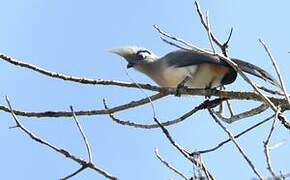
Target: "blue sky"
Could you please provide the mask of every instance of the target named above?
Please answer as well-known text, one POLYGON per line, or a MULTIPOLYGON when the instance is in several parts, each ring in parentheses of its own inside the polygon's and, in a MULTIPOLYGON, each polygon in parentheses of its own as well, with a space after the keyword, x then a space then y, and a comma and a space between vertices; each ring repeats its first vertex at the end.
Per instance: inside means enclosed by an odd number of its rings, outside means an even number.
MULTIPOLYGON (((153 50, 156 54, 163 55, 175 48, 164 43, 159 39, 159 35, 151 25, 156 24, 166 31, 179 36, 203 48, 209 48, 208 40, 193 6, 193 1, 138 0, 106 1, 63 1, 11 0, 1 2, 0 51, 26 62, 51 70, 71 75, 83 77, 130 81, 123 69, 126 64, 120 57, 106 52, 110 48, 128 45, 144 46, 153 50)), ((216 1, 204 0, 199 2, 203 10, 208 10, 213 31, 222 40, 226 39, 232 26, 234 30, 229 49, 230 56, 238 57, 260 66, 274 74, 270 61, 259 43, 258 38, 265 40, 276 58, 289 89, 290 80, 289 71, 289 35, 290 27, 288 22, 290 2, 279 0, 275 1, 225 0, 216 1)), ((191 166, 169 143, 159 129, 151 130, 143 130, 117 125, 106 116, 79 117, 91 144, 95 163, 121 179, 180 179, 160 163, 154 156, 154 149, 158 148, 162 156, 187 175, 191 175, 193 171, 191 166)), ((0 103, 5 104, 5 95, 9 96, 13 107, 26 111, 69 110, 69 106, 73 105, 75 110, 102 109, 102 98, 107 98, 110 106, 119 105, 144 96, 139 90, 125 88, 83 85, 50 78, 25 69, 0 61, 1 76, 0 103)), ((77 169, 78 165, 45 147, 34 142, 17 129, 7 129, 15 124, 9 114, 0 111, 1 167, 0 179, 56 179, 66 176, 77 169)), ((168 128, 178 143, 193 151, 211 147, 225 138, 225 134, 213 121, 206 112, 199 112, 184 122, 168 128)), ((66 148, 76 155, 86 158, 86 152, 77 128, 71 118, 21 118, 22 123, 43 138, 60 147, 66 148)), ((250 179, 255 176, 232 144, 228 144, 216 152, 203 155, 204 161, 217 179, 231 179, 235 178, 250 179)), ((263 151, 263 142, 272 123, 268 123, 238 140, 264 176, 268 177, 263 151)), ((158 117, 163 120, 175 118, 199 104, 205 98, 201 97, 178 97, 169 96, 155 103, 158 117)), ((122 118, 144 123, 153 123, 150 105, 116 114, 122 118)), ((272 151, 274 168, 278 171, 289 172, 289 143, 272 151)), ((267 110, 267 113, 226 126, 233 132, 238 132, 268 116, 272 112, 267 110)), ((279 122, 271 142, 276 143, 289 138, 288 131, 279 122)), ((87 170, 72 179, 102 179, 104 178, 91 170, 87 170)), ((129 74, 136 82, 153 83, 150 79, 133 70, 129 70, 129 74)), ((228 88, 236 90, 250 90, 249 86, 240 79, 228 88)), ((234 102, 236 112, 256 104, 250 102, 234 102)))

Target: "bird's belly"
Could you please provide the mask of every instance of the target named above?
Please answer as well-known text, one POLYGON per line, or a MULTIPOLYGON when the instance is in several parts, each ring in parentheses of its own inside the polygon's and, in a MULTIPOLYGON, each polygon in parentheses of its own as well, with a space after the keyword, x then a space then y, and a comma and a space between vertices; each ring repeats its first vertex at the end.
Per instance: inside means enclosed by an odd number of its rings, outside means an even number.
POLYGON ((201 89, 208 88, 212 88, 217 87, 221 85, 221 81, 227 69, 214 68, 216 67, 208 64, 200 64, 199 67, 196 65, 184 67, 173 67, 167 68, 163 72, 159 77, 161 77, 153 79, 161 86, 166 87, 171 87, 176 88, 180 82, 181 83, 186 77, 189 77, 188 81, 184 85, 190 88, 197 88, 201 89))
POLYGON ((188 70, 185 68, 181 68, 169 67, 171 68, 167 68, 161 75, 160 81, 158 82, 161 86, 168 87, 174 87, 174 88, 186 78, 188 74, 188 70))

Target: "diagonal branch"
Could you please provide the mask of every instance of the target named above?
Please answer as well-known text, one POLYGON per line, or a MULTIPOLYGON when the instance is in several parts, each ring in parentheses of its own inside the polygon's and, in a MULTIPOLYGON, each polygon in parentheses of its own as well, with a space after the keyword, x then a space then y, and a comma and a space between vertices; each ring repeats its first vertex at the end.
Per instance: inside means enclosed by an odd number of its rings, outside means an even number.
POLYGON ((78 120, 77 116, 75 114, 72 106, 70 106, 71 111, 73 115, 73 118, 80 132, 86 147, 89 159, 89 162, 93 162, 92 157, 92 155, 89 143, 88 142, 87 138, 81 126, 81 125, 78 120))
POLYGON ((79 169, 69 175, 65 177, 60 179, 61 180, 66 180, 76 175, 88 167, 83 166, 82 165, 79 169))
POLYGON ((157 118, 154 118, 154 120, 159 126, 162 131, 169 141, 183 156, 194 164, 194 165, 199 166, 201 165, 203 170, 207 173, 204 174, 207 174, 210 178, 208 179, 212 180, 214 179, 210 172, 204 167, 206 166, 204 166, 199 163, 190 155, 189 151, 185 149, 176 142, 174 140, 167 129, 165 128, 157 118))
MULTIPOLYGON (((260 122, 246 129, 240 133, 234 136, 235 140, 236 139, 247 133, 256 128, 272 119, 275 115, 273 115, 260 122)), ((214 147, 209 149, 196 151, 190 154, 193 154, 191 155, 198 154, 202 154, 212 152, 220 148, 227 143, 231 141, 230 137, 229 139, 225 140, 221 142, 217 145, 214 147)))
MULTIPOLYGON (((1 53, 0 54, 0 60, 2 60, 14 65, 26 68, 39 73, 50 77, 64 80, 83 84, 98 85, 111 85, 123 87, 134 88, 138 88, 136 84, 135 83, 131 83, 119 81, 109 80, 96 79, 92 79, 88 78, 71 76, 56 72, 50 71, 32 64, 20 61, 5 54, 1 53)), ((144 89, 150 90, 153 91, 160 91, 160 87, 154 86, 147 84, 140 84, 140 86, 144 89)))
POLYGON ((158 149, 155 149, 155 154, 158 159, 167 167, 180 176, 184 179, 187 180, 189 180, 189 178, 187 177, 173 166, 165 160, 163 159, 159 153, 158 149))
POLYGON ((211 109, 208 109, 209 112, 212 117, 215 121, 226 133, 237 148, 238 150, 246 161, 250 167, 260 180, 263 180, 264 179, 258 171, 253 163, 249 158, 241 147, 236 140, 232 133, 222 124, 214 114, 211 109))
POLYGON ((274 171, 272 166, 270 153, 269 150, 269 145, 270 139, 272 135, 275 128, 275 124, 278 117, 278 115, 280 112, 279 108, 278 111, 277 111, 273 120, 271 128, 268 135, 266 139, 267 140, 263 142, 264 144, 264 152, 266 159, 267 164, 267 168, 271 174, 273 178, 273 179, 277 179, 277 176, 274 171))
POLYGON ((216 116, 222 120, 227 123, 232 123, 241 119, 248 118, 246 117, 251 117, 259 114, 263 112, 268 109, 269 106, 264 103, 259 106, 254 108, 241 113, 235 115, 231 115, 231 117, 227 118, 222 115, 221 113, 215 112, 214 113, 216 116))
MULTIPOLYGON (((150 102, 148 98, 147 97, 136 101, 131 101, 131 102, 108 109, 92 110, 87 110, 75 111, 76 116, 83 116, 100 115, 122 111, 137 107, 148 103, 150 102)), ((69 111, 55 111, 35 112, 28 112, 16 110, 15 109, 13 110, 16 115, 30 117, 39 117, 37 118, 44 117, 72 117, 72 113, 69 111)), ((150 96, 151 101, 154 101, 162 98, 168 95, 165 93, 157 93, 157 94, 150 96)), ((1 105, 0 106, 0 110, 7 112, 10 112, 9 108, 5 106, 1 105)))
MULTIPOLYGON (((194 114, 195 113, 200 110, 208 108, 212 108, 216 106, 221 103, 224 99, 218 98, 217 99, 209 100, 207 100, 202 103, 186 113, 179 117, 173 120, 170 120, 160 123, 164 126, 168 126, 173 125, 179 123, 183 121, 194 114)), ((132 121, 124 120, 118 119, 120 118, 115 117, 113 113, 110 113, 109 115, 112 120, 113 121, 119 124, 136 128, 151 129, 155 128, 159 128, 159 125, 155 123, 153 124, 142 124, 136 123, 132 121)), ((103 104, 106 110, 108 107, 107 103, 105 99, 103 99, 103 104)))
POLYGON ((48 147, 56 152, 61 154, 67 158, 68 158, 76 162, 80 165, 94 170, 102 175, 107 178, 113 180, 115 180, 118 179, 104 170, 98 167, 94 164, 92 162, 88 162, 73 155, 68 151, 64 149, 59 148, 42 139, 31 132, 21 124, 17 117, 14 113, 13 111, 9 100, 7 96, 6 98, 6 101, 9 107, 12 116, 15 121, 16 125, 15 127, 19 128, 33 140, 48 147))
POLYGON ((282 89, 284 93, 284 95, 286 99, 287 100, 289 105, 290 105, 290 99, 287 92, 286 87, 284 83, 283 79, 281 75, 281 73, 275 59, 272 54, 270 50, 264 42, 260 39, 259 40, 259 41, 262 45, 266 51, 271 60, 272 64, 273 65, 275 70, 280 82, 282 89))

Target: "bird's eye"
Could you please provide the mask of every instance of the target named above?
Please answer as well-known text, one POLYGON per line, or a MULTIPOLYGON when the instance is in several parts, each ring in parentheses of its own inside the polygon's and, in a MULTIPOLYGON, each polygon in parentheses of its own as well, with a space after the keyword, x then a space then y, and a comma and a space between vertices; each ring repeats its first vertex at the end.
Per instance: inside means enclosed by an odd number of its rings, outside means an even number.
POLYGON ((143 60, 147 58, 148 56, 149 54, 150 56, 150 52, 146 51, 141 51, 137 52, 137 58, 136 56, 137 60, 143 60))

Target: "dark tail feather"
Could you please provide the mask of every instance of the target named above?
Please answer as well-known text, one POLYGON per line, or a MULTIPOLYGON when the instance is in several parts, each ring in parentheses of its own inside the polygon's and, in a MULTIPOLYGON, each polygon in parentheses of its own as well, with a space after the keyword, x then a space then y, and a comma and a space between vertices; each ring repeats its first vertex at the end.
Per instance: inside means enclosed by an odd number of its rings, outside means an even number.
POLYGON ((271 83, 272 84, 280 88, 281 88, 281 86, 279 82, 271 75, 267 72, 259 67, 247 62, 237 59, 233 58, 232 60, 241 68, 241 70, 245 72, 260 78, 271 83))

